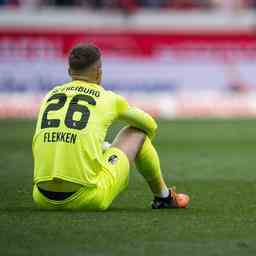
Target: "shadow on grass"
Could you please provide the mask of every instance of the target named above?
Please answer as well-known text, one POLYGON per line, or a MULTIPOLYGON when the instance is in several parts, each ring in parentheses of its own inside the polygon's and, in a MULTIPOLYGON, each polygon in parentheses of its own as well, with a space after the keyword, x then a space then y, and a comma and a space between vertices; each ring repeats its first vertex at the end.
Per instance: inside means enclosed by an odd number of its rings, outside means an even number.
POLYGON ((105 214, 118 213, 122 214, 124 213, 128 213, 155 214, 159 214, 163 212, 177 213, 187 215, 189 211, 191 213, 200 211, 199 209, 191 208, 192 207, 185 209, 166 209, 154 210, 149 207, 142 208, 136 207, 116 207, 108 208, 110 209, 104 211, 94 210, 67 210, 55 209, 51 210, 47 209, 41 209, 34 207, 8 207, 4 208, 0 208, 0 213, 19 213, 17 212, 24 213, 55 213, 76 214, 80 214, 82 213, 87 214, 92 214, 94 213, 98 215, 99 214, 105 214))

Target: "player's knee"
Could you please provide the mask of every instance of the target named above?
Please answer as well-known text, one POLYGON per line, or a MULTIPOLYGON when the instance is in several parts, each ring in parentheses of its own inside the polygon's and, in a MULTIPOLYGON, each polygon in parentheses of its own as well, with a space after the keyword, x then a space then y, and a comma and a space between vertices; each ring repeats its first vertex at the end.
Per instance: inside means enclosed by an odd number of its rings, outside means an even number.
POLYGON ((123 128, 123 131, 129 135, 134 134, 139 135, 143 137, 146 136, 146 133, 143 131, 139 129, 132 126, 127 126, 123 128))
POLYGON ((146 134, 142 131, 136 128, 129 126, 127 126, 121 130, 116 138, 113 143, 112 146, 118 148, 124 152, 128 158, 131 165, 133 163, 136 156, 138 152, 143 144, 146 137, 146 134))
POLYGON ((129 126, 124 128, 123 128, 119 134, 116 142, 117 142, 116 144, 132 147, 137 147, 141 145, 144 142, 146 135, 144 132, 136 128, 129 126))

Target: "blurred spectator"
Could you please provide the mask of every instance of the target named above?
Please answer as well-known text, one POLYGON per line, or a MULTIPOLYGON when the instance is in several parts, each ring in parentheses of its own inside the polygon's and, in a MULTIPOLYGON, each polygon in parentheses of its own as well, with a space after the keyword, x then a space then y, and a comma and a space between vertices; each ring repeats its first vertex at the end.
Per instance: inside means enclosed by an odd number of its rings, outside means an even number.
POLYGON ((10 6, 17 6, 19 4, 19 0, 0 0, 0 7, 1 5, 10 6))
POLYGON ((99 9, 118 9, 126 12, 127 13, 131 13, 135 11, 139 8, 147 8, 154 9, 165 8, 179 10, 204 9, 210 9, 212 8, 226 11, 230 11, 239 10, 245 8, 256 8, 256 0, 0 0, 0 6, 16 6, 27 9, 32 9, 41 6, 71 7, 99 9))
POLYGON ((247 0, 212 0, 212 2, 215 6, 216 7, 223 10, 224 11, 232 12, 233 11, 237 11, 243 9, 247 6, 248 6, 249 1, 247 0))
POLYGON ((80 4, 76 1, 74 0, 54 0, 53 3, 54 1, 54 5, 61 6, 72 6, 80 4))
POLYGON ((34 9, 38 7, 39 7, 40 3, 40 0, 19 0, 17 1, 19 5, 22 9, 34 9))
POLYGON ((118 5, 118 6, 124 13, 129 14, 130 14, 136 11, 138 6, 136 1, 134 0, 119 0, 118 5))
POLYGON ((159 8, 163 7, 168 6, 169 2, 173 2, 172 1, 166 0, 139 0, 137 1, 139 6, 142 7, 155 8, 159 8))
POLYGON ((0 0, 0 6, 6 4, 7 0, 0 0))
POLYGON ((174 0, 170 1, 170 7, 176 9, 181 9, 185 10, 198 9, 210 8, 212 5, 211 0, 174 0))
POLYGON ((247 3, 247 7, 250 8, 256 8, 256 0, 248 0, 247 3))

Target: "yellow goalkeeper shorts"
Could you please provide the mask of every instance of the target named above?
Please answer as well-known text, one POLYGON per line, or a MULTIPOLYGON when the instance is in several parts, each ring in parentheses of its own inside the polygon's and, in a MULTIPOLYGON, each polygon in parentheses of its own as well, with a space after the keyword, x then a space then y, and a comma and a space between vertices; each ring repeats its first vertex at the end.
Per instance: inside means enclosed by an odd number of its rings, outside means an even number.
POLYGON ((124 152, 117 148, 112 147, 104 152, 104 159, 107 168, 102 170, 99 174, 99 178, 98 182, 97 187, 83 187, 66 199, 59 201, 49 199, 42 194, 38 189, 37 185, 34 185, 33 192, 33 200, 39 207, 43 209, 64 210, 106 210, 111 204, 118 194, 126 188, 128 183, 129 173, 129 162, 127 157, 124 152))

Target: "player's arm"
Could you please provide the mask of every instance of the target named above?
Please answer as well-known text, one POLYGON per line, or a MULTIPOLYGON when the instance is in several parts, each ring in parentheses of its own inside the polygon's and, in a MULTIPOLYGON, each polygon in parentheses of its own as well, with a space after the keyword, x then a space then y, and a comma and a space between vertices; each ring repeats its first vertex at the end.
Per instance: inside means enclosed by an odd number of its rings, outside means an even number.
POLYGON ((131 107, 129 106, 127 110, 120 115, 120 119, 126 122, 130 125, 143 131, 152 139, 155 135, 157 127, 157 125, 155 121, 150 115, 143 111, 135 107, 131 107))
POLYGON ((130 125, 143 131, 152 139, 156 133, 157 125, 155 121, 150 115, 143 111, 135 107, 133 107, 129 106, 127 102, 122 98, 120 98, 119 107, 119 120, 120 120, 124 121, 130 125))

